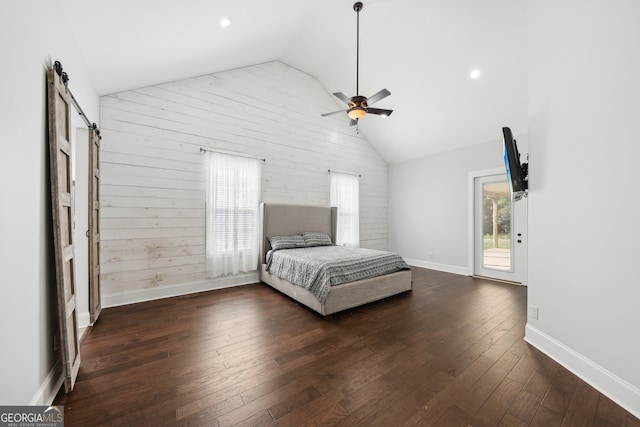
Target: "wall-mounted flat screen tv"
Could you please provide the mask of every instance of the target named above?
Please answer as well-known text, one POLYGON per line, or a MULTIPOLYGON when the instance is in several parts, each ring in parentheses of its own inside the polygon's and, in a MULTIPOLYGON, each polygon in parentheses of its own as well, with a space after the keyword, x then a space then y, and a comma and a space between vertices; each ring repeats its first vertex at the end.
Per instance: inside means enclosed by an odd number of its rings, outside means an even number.
POLYGON ((504 146, 503 153, 507 177, 508 179, 512 201, 517 201, 527 196, 528 190, 528 163, 521 163, 516 141, 513 137, 512 133, 509 127, 503 127, 504 146))

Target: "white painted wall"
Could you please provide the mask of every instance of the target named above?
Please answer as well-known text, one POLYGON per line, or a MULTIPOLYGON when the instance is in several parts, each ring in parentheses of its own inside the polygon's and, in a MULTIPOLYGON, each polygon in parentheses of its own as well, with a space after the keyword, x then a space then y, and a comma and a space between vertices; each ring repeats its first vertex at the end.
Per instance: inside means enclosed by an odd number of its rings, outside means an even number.
POLYGON ((60 60, 71 78, 70 87, 88 116, 98 122, 98 97, 89 80, 64 16, 60 11, 58 2, 49 0, 31 0, 26 2, 0 2, 0 49, 3 77, 0 81, 0 121, 2 152, 0 159, 0 192, 2 199, 0 210, 0 261, 0 322, 3 326, 0 333, 1 352, 0 375, 3 385, 0 389, 0 405, 13 404, 49 404, 56 390, 48 390, 48 378, 56 363, 53 347, 53 334, 57 329, 50 207, 50 192, 46 116, 46 96, 45 73, 54 60, 60 60))
POLYGON ((529 319, 526 336, 529 340, 636 415, 640 416, 640 284, 638 276, 640 225, 638 210, 638 163, 640 159, 640 83, 640 51, 637 47, 640 36, 640 3, 633 0, 617 0, 602 2, 529 0, 529 132, 530 154, 529 239, 529 303, 539 307, 539 320, 529 319))
POLYGON ((280 62, 263 64, 119 93, 101 97, 102 148, 101 167, 101 274, 104 306, 112 305, 256 281, 256 274, 213 280, 206 279, 204 236, 204 201, 203 158, 200 147, 244 153, 266 159, 263 166, 262 201, 270 203, 329 205, 329 169, 360 173, 360 233, 362 247, 385 249, 387 245, 387 165, 362 136, 357 135, 355 127, 349 127, 346 116, 321 117, 320 113, 337 110, 336 103, 314 78, 280 62))
MULTIPOLYGON (((406 162, 389 165, 389 248, 406 258, 409 264, 462 274, 467 274, 472 261, 468 259, 469 249, 468 219, 469 189, 469 172, 495 168, 504 168, 502 132, 501 128, 496 128, 496 141, 480 144, 468 148, 450 151, 406 162)), ((513 128, 524 162, 527 146, 527 135, 519 135, 523 130, 513 128)))

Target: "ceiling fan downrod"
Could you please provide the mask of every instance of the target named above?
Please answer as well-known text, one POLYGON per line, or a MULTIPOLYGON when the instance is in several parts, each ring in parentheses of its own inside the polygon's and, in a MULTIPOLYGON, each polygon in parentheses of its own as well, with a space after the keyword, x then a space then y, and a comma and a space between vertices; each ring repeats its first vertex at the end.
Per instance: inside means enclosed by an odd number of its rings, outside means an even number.
POLYGON ((363 7, 363 2, 356 2, 353 7, 353 8, 357 15, 357 35, 356 39, 357 43, 356 50, 356 96, 360 95, 359 94, 359 13, 363 7))

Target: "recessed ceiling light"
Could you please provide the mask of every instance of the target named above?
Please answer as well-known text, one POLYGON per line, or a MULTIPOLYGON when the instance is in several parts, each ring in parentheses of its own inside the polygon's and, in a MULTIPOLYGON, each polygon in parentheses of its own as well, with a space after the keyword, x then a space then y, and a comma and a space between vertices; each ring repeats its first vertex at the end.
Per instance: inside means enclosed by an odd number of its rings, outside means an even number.
POLYGON ((479 78, 480 75, 480 71, 477 69, 475 69, 470 72, 470 78, 475 79, 479 78))
POLYGON ((220 22, 220 26, 224 28, 228 27, 230 25, 231 21, 229 18, 223 18, 220 22))

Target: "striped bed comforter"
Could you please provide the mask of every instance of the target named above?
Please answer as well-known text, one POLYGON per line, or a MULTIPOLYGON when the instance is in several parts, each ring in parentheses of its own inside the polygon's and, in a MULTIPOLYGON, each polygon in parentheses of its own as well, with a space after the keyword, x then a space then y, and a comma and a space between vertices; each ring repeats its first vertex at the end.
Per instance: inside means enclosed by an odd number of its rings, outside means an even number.
POLYGON ((409 269, 405 261, 398 255, 390 252, 368 249, 337 246, 320 246, 306 248, 277 250, 271 252, 267 263, 267 271, 271 274, 305 288, 316 296, 321 303, 325 302, 331 287, 350 282, 409 269))

